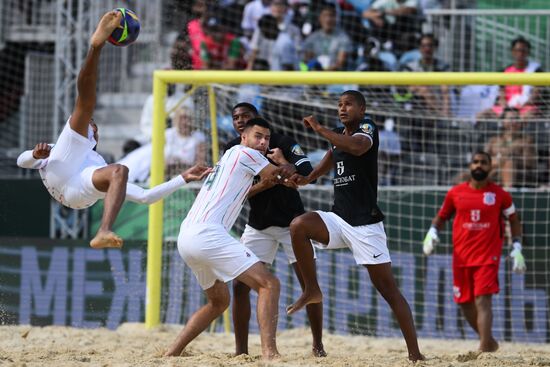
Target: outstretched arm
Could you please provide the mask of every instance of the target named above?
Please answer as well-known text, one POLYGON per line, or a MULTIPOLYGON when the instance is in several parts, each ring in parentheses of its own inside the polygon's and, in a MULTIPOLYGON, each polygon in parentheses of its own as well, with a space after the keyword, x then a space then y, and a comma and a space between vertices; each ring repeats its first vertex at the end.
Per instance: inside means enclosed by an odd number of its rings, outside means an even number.
POLYGON ((119 11, 114 10, 105 14, 101 19, 90 41, 90 48, 79 74, 77 84, 78 94, 73 112, 69 123, 72 129, 81 135, 88 137, 88 126, 91 121, 96 102, 96 85, 98 73, 99 56, 106 41, 115 28, 119 26, 122 15, 119 11))
POLYGON ((169 195, 187 183, 185 182, 197 181, 202 179, 211 172, 211 168, 198 165, 195 165, 174 178, 150 189, 145 189, 134 184, 128 183, 126 191, 126 200, 142 204, 151 204, 169 195))

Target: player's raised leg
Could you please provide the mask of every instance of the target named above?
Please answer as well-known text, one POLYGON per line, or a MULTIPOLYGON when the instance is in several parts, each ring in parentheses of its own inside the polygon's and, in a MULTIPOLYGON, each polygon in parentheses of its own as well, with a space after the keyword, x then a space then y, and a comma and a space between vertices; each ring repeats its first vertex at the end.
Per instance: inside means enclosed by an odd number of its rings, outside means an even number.
POLYGON ((236 278, 258 292, 257 309, 258 325, 259 323, 262 354, 263 358, 267 360, 273 359, 280 356, 276 345, 276 331, 278 319, 278 304, 280 292, 280 284, 278 279, 268 271, 264 264, 259 261, 236 278))
MULTIPOLYGON (((319 357, 326 357, 327 355, 322 342, 323 320, 323 306, 322 302, 318 303, 311 303, 306 306, 306 311, 310 325, 313 340, 312 345, 312 352, 314 356, 319 357)), ((305 285, 303 279, 299 269, 297 263, 292 264, 296 275, 299 281, 302 291, 304 290, 305 285)))
POLYGON ((416 361, 425 359, 419 350, 415 326, 410 308, 408 303, 401 293, 393 276, 391 269, 391 263, 383 263, 385 264, 365 265, 369 272, 370 277, 373 284, 391 308, 398 322, 406 342, 410 361, 416 361))
POLYGON ((179 334, 174 342, 164 354, 166 356, 179 356, 187 345, 203 331, 209 326, 211 322, 221 315, 229 305, 230 301, 229 291, 227 285, 221 281, 217 280, 212 287, 206 290, 207 303, 194 313, 190 318, 183 329, 179 334))
POLYGON ((244 283, 236 279, 233 282, 233 297, 232 316, 234 329, 236 349, 235 351, 235 355, 248 354, 248 339, 249 323, 251 315, 250 292, 250 287, 244 283))
POLYGON ((287 307, 287 314, 292 314, 309 304, 318 303, 322 302, 323 297, 317 280, 314 253, 311 244, 312 239, 318 242, 328 244, 329 238, 329 234, 326 225, 318 214, 314 212, 308 212, 294 219, 291 223, 290 228, 293 250, 297 260, 297 265, 304 282, 304 287, 303 292, 299 299, 293 304, 287 307))
POLYGON ((89 125, 92 117, 96 102, 96 86, 98 74, 98 67, 101 50, 109 36, 120 23, 122 15, 119 11, 110 11, 103 16, 99 22, 93 35, 90 40, 90 48, 79 74, 77 84, 78 94, 73 112, 69 123, 71 128, 79 134, 87 138, 89 125))
POLYGON ((112 231, 112 227, 126 196, 126 190, 128 178, 128 167, 118 164, 113 164, 95 170, 92 176, 92 183, 100 192, 106 192, 104 203, 104 209, 101 223, 98 231, 94 238, 90 241, 90 246, 94 248, 118 248, 122 246, 123 240, 112 231))

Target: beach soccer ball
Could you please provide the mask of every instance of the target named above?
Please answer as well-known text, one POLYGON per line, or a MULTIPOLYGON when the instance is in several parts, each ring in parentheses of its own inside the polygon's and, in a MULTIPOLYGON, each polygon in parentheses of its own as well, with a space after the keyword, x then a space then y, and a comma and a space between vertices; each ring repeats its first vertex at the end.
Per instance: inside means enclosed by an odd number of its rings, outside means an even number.
POLYGON ((139 19, 135 13, 131 10, 124 8, 118 8, 114 9, 122 13, 122 17, 119 25, 112 33, 108 39, 110 43, 116 46, 126 46, 134 42, 138 37, 140 30, 140 24, 139 19))

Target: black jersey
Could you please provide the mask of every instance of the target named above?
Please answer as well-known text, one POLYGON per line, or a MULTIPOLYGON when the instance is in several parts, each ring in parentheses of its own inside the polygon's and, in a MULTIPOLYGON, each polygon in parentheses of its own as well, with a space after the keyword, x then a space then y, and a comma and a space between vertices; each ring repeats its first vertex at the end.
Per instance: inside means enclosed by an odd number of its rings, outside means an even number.
MULTIPOLYGON (((377 127, 373 121, 366 118, 352 135, 360 134, 368 136, 372 141, 372 146, 367 152, 360 156, 355 156, 333 146, 332 150, 334 166, 334 205, 332 211, 338 215, 352 226, 357 226, 377 223, 384 219, 383 214, 377 205, 378 161, 379 136, 377 127)), ((340 127, 332 130, 342 135, 345 127, 340 127)))
MULTIPOLYGON (((301 198, 297 190, 279 184, 270 188, 255 195, 249 199, 250 207, 248 225, 258 230, 261 230, 271 226, 288 227, 293 219, 297 216, 305 212, 301 198)), ((306 176, 313 170, 309 159, 304 153, 299 145, 292 138, 276 133, 271 133, 269 148, 272 149, 277 148, 281 149, 286 160, 296 166, 297 172, 301 175, 306 176)), ((231 141, 225 146, 225 151, 233 146, 240 144, 242 138, 238 137, 231 141)), ((257 183, 258 176, 254 179, 257 183)))

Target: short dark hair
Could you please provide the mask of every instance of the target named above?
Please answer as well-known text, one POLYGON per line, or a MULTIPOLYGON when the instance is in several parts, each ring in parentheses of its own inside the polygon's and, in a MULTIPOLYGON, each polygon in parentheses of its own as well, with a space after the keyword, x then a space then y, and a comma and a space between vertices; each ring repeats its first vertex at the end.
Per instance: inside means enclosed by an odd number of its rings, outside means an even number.
POLYGON ((529 41, 524 38, 520 36, 511 41, 511 49, 513 49, 517 43, 521 43, 527 46, 528 50, 531 50, 531 45, 529 41))
POLYGON ((324 11, 329 11, 335 14, 336 14, 336 6, 332 3, 325 2, 321 5, 320 9, 319 14, 323 12, 324 11))
POLYGON ((276 18, 270 14, 265 14, 259 19, 258 23, 258 27, 264 37, 271 40, 275 40, 279 33, 278 23, 276 18))
POLYGON ((256 107, 250 103, 246 102, 240 102, 233 107, 232 112, 232 113, 238 108, 246 108, 256 116, 260 115, 256 107))
POLYGON ((492 159, 490 154, 487 152, 483 150, 477 150, 472 154, 472 158, 471 161, 473 161, 473 158, 477 155, 485 155, 488 160, 489 164, 493 163, 492 162, 492 159))
POLYGON ((345 95, 348 95, 355 99, 356 102, 361 106, 366 106, 366 101, 364 96, 363 95, 363 94, 356 90, 347 90, 341 94, 341 97, 345 95))
POLYGON ((419 39, 418 42, 419 46, 421 44, 423 39, 427 38, 432 40, 433 46, 437 48, 438 46, 438 39, 431 33, 424 33, 426 34, 422 34, 419 39))
POLYGON ((245 124, 244 130, 246 130, 254 126, 259 126, 271 130, 271 128, 269 122, 263 118, 259 117, 255 117, 251 119, 245 124))

